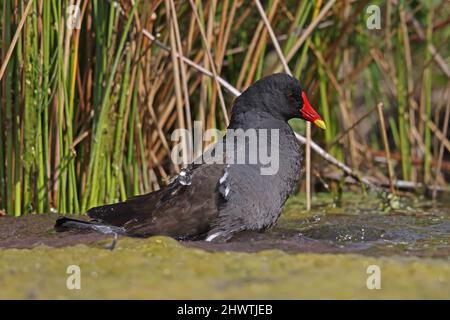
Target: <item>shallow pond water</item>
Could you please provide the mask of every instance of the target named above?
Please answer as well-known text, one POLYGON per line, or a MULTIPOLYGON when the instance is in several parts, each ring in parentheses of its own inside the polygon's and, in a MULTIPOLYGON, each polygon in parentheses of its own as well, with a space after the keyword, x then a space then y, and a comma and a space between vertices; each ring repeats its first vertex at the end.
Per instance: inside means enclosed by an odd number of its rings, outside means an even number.
POLYGON ((403 199, 399 209, 386 213, 380 209, 379 198, 345 193, 340 209, 334 206, 329 196, 319 194, 314 200, 313 210, 307 213, 304 209, 303 197, 291 197, 277 226, 266 233, 247 233, 239 235, 227 243, 209 243, 202 241, 180 242, 164 237, 154 237, 147 239, 120 238, 116 249, 111 251, 104 248, 112 239, 99 234, 56 233, 51 229, 55 215, 32 215, 21 218, 0 218, 0 256, 0 298, 249 298, 450 298, 450 204, 442 201, 437 203, 403 199), (67 275, 66 270, 69 265, 78 265, 81 271, 81 290, 68 290, 66 286, 67 275), (381 272, 381 289, 369 290, 366 283, 369 276, 366 269, 372 265, 379 267, 381 272))

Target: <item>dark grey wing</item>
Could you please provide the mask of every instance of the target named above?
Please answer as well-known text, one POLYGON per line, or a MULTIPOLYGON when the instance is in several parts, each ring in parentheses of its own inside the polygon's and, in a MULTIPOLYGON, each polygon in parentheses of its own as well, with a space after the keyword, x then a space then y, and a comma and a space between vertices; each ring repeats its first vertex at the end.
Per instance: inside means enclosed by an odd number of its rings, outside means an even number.
POLYGON ((218 216, 218 196, 217 187, 219 179, 223 174, 225 165, 205 165, 192 166, 181 172, 170 185, 159 191, 132 198, 122 203, 92 209, 88 212, 90 217, 109 224, 122 226, 128 235, 135 236, 164 235, 180 238, 188 238, 197 237, 205 234, 210 230, 212 222, 218 216))
POLYGON ((95 207, 88 210, 87 215, 96 221, 115 226, 122 226, 127 222, 138 216, 144 216, 152 213, 156 204, 163 195, 165 190, 161 190, 138 196, 132 197, 123 202, 95 207))

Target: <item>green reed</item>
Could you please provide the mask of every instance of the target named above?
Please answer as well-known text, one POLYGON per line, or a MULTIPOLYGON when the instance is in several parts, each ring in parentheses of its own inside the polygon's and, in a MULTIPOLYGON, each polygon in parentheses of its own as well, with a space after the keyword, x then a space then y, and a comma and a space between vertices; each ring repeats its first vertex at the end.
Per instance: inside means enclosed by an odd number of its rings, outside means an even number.
MULTIPOLYGON (((187 66, 186 83, 177 83, 170 55, 143 36, 140 29, 145 28, 167 46, 171 44, 165 1, 120 1, 122 8, 112 5, 114 1, 82 0, 79 5, 83 16, 80 30, 67 28, 69 0, 34 0, 0 83, 0 210, 12 215, 55 211, 66 214, 85 212, 89 207, 118 201, 162 187, 179 168, 170 162, 170 133, 182 125, 189 129, 188 120, 204 120, 205 130, 212 127, 225 128, 216 82, 187 66), (185 99, 177 100, 175 85, 187 84, 190 109, 186 112, 185 99)), ((361 171, 380 178, 387 177, 387 167, 382 159, 384 150, 376 113, 371 114, 335 144, 333 140, 362 115, 380 102, 384 102, 390 148, 396 161, 395 170, 398 179, 429 183, 436 156, 431 144, 435 140, 448 146, 448 139, 434 134, 441 129, 434 97, 446 87, 448 80, 428 48, 433 44, 444 61, 449 56, 448 35, 450 29, 444 9, 445 1, 434 1, 433 5, 412 1, 398 1, 398 5, 391 3, 388 10, 384 1, 375 1, 382 9, 382 30, 370 30, 366 27, 367 13, 365 3, 337 1, 288 62, 290 67, 327 123, 328 131, 313 130, 313 139, 342 161, 361 171), (416 29, 418 24, 426 37, 421 38, 416 29), (401 24, 402 11, 407 19, 401 24)), ((211 54, 220 75, 241 90, 265 75, 279 69, 279 60, 253 2, 198 0, 195 3, 211 54)), ((294 1, 272 0, 263 4, 285 56, 328 2, 294 1)), ((174 1, 184 56, 209 69, 209 60, 189 2, 174 1)), ((28 0, 3 0, 0 5, 0 60, 3 64, 28 0)), ((322 181, 328 178, 321 161, 313 162, 313 169, 322 181)), ((306 126, 300 121, 292 121, 293 128, 302 132, 306 126)), ((225 92, 225 101, 229 114, 233 97, 225 92)))

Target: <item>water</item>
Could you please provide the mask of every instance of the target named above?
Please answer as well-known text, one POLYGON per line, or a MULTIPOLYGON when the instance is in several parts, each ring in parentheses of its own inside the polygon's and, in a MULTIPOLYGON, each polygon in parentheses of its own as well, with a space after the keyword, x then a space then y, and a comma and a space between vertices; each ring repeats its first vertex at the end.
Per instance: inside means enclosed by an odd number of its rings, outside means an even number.
POLYGON ((242 234, 232 239, 229 243, 209 246, 202 243, 189 243, 189 245, 211 250, 229 250, 253 252, 264 249, 278 249, 292 253, 300 252, 341 253, 355 253, 371 256, 411 256, 448 259, 450 255, 450 207, 448 203, 402 199, 400 203, 400 209, 393 210, 388 213, 380 209, 380 200, 372 196, 365 197, 347 193, 343 198, 343 207, 336 207, 328 195, 321 195, 313 200, 314 206, 312 212, 305 212, 302 197, 296 197, 289 199, 281 219, 273 229, 264 233, 252 233, 242 234))
POLYGON ((20 219, 0 218, 0 247, 5 247, 0 252, 0 298, 274 298, 450 298, 450 203, 410 199, 402 200, 398 209, 387 213, 380 209, 380 199, 352 194, 344 194, 341 207, 336 207, 328 195, 320 195, 313 200, 313 211, 304 211, 303 197, 294 197, 289 200, 282 217, 274 229, 264 233, 242 233, 227 243, 191 242, 179 242, 166 237, 154 237, 147 239, 120 238, 116 249, 112 251, 105 249, 112 239, 104 235, 53 232, 51 227, 55 217, 51 215, 28 216, 20 219), (68 276, 66 270, 69 265, 79 265, 82 273, 82 290, 68 290, 65 285, 68 276), (368 290, 366 283, 368 277, 367 268, 374 265, 381 269, 381 290, 368 290))

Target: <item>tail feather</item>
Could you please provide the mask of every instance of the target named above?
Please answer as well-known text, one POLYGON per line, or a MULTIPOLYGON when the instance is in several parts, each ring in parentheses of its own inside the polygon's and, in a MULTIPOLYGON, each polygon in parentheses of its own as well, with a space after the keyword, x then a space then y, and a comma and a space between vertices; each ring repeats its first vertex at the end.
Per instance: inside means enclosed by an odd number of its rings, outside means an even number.
POLYGON ((57 232, 61 232, 71 230, 73 229, 78 230, 90 230, 98 232, 105 234, 124 234, 125 232, 124 228, 115 226, 107 225, 93 221, 94 222, 90 222, 63 217, 57 219, 54 228, 57 232))
POLYGON ((133 209, 129 204, 129 202, 121 202, 115 204, 105 205, 92 208, 87 211, 87 215, 91 218, 100 221, 109 225, 121 226, 122 225, 134 217, 135 213, 133 209))

